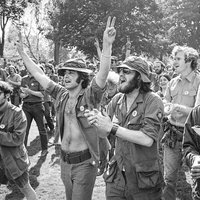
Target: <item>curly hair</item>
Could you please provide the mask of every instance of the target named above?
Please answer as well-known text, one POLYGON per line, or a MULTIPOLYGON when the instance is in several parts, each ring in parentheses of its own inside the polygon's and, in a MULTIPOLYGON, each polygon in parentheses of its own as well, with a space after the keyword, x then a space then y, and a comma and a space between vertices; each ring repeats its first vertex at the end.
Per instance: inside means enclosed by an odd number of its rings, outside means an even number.
POLYGON ((90 79, 89 74, 82 72, 76 72, 78 73, 78 77, 76 82, 79 83, 80 83, 81 80, 83 80, 83 83, 82 81, 81 85, 83 89, 87 88, 90 82, 90 79))
POLYGON ((172 51, 172 56, 174 57, 176 56, 178 52, 184 52, 185 58, 185 63, 190 62, 191 62, 191 69, 194 71, 197 67, 197 63, 198 65, 197 61, 199 57, 199 53, 194 48, 186 46, 175 46, 173 50, 172 51))
POLYGON ((0 91, 1 91, 5 94, 11 94, 13 92, 13 88, 9 83, 2 81, 0 81, 0 91))

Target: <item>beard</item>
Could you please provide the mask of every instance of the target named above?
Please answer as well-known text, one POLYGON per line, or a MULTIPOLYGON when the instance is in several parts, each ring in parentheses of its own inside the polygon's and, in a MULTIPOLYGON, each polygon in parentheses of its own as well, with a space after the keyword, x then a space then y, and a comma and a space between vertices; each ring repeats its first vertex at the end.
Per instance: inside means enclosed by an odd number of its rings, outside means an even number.
POLYGON ((138 77, 135 73, 135 75, 128 83, 125 87, 123 87, 119 86, 119 92, 126 94, 128 94, 134 91, 134 90, 139 88, 140 86, 140 79, 138 79, 138 77))
POLYGON ((159 75, 162 73, 162 69, 157 69, 159 70, 155 70, 155 72, 158 76, 159 75))

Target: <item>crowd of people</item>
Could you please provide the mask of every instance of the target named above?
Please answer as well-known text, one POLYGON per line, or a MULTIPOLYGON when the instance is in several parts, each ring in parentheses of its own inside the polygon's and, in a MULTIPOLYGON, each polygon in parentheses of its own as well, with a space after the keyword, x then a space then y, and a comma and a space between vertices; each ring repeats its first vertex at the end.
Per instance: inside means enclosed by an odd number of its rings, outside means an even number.
POLYGON ((166 63, 157 59, 153 61, 131 52, 131 44, 129 36, 125 47, 126 51, 124 61, 119 61, 116 56, 112 56, 112 46, 116 36, 115 19, 109 16, 103 36, 102 51, 97 38, 94 42, 100 63, 87 62, 80 58, 70 59, 56 66, 52 62, 44 63, 37 63, 28 56, 23 47, 21 32, 19 33, 18 52, 26 69, 20 70, 16 63, 3 63, 1 58, 0 80, 0 184, 6 184, 12 182, 17 185, 28 200, 34 200, 39 199, 29 182, 29 161, 26 148, 33 118, 37 124, 41 145, 41 157, 45 157, 48 153, 48 142, 55 144, 60 143, 60 155, 61 177, 64 185, 67 200, 91 200, 96 177, 102 175, 106 184, 106 200, 176 200, 176 186, 178 174, 183 160, 190 169, 193 182, 191 196, 195 200, 200 200, 200 123, 199 119, 200 113, 200 77, 198 69, 199 54, 196 49, 186 46, 175 46, 172 52, 173 61, 166 63), (49 140, 49 136, 53 136, 53 140, 49 140))

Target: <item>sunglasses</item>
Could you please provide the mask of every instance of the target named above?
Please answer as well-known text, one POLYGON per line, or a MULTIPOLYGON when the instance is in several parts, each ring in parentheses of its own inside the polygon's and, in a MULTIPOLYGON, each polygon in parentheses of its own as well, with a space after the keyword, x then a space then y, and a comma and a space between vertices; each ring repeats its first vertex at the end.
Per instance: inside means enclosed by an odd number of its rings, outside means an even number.
POLYGON ((123 74, 130 74, 134 71, 127 68, 117 68, 117 73, 120 74, 118 73, 123 72, 123 74))

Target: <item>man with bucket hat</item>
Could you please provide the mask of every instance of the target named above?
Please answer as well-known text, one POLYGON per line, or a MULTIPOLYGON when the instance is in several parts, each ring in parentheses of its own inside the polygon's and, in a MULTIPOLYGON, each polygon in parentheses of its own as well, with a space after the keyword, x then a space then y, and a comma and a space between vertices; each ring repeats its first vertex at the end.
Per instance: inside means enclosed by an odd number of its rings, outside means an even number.
POLYGON ((109 135, 116 135, 116 147, 115 154, 108 164, 107 170, 104 175, 106 186, 106 200, 161 200, 161 189, 163 181, 161 170, 159 163, 157 148, 157 143, 158 135, 160 130, 164 107, 162 101, 158 95, 152 92, 150 88, 150 81, 148 77, 148 64, 140 57, 130 56, 117 68, 120 77, 119 80, 119 93, 115 95, 108 105, 107 113, 98 112, 95 116, 89 111, 85 112, 85 116, 87 117, 90 124, 92 124, 98 128, 100 137, 106 137, 109 135))
POLYGON ((56 100, 55 104, 57 115, 58 131, 61 138, 61 178, 64 184, 67 200, 90 200, 92 197, 92 193, 96 177, 97 169, 97 165, 99 158, 99 139, 96 128, 90 125, 84 115, 86 109, 93 110, 94 108, 98 109, 99 108, 102 96, 105 90, 107 76, 110 68, 112 47, 112 43, 114 42, 116 31, 114 27, 115 21, 115 16, 112 20, 110 16, 107 21, 107 25, 103 37, 103 50, 101 56, 99 70, 89 86, 89 75, 92 70, 86 69, 86 65, 81 59, 70 60, 61 65, 60 69, 58 70, 58 74, 64 76, 64 81, 65 87, 62 86, 50 80, 44 73, 28 56, 24 51, 21 39, 18 45, 18 51, 26 65, 28 69, 48 93, 56 100))

